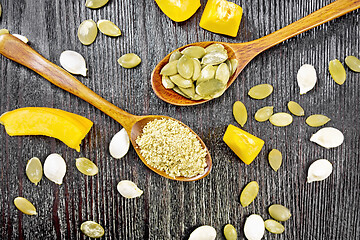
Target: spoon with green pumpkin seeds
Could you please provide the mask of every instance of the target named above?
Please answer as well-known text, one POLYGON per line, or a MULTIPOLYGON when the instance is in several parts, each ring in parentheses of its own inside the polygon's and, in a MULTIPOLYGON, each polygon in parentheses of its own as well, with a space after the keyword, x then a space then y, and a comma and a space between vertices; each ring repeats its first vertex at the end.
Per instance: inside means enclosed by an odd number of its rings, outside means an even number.
MULTIPOLYGON (((166 56, 157 64, 152 73, 151 81, 153 90, 158 97, 164 101, 174 105, 182 106, 195 105, 203 103, 208 101, 216 96, 220 96, 235 80, 240 73, 253 58, 262 52, 292 37, 352 11, 360 8, 360 4, 358 1, 338 0, 281 29, 261 38, 249 42, 239 43, 209 42, 199 42, 186 45, 174 50, 166 56), (223 88, 217 92, 207 96, 202 96, 199 101, 181 95, 171 89, 165 88, 162 83, 162 77, 160 72, 165 65, 169 63, 169 60, 177 59, 183 50, 189 47, 203 47, 208 53, 201 58, 201 63, 207 65, 216 65, 237 60, 236 70, 231 68, 230 73, 233 73, 223 88), (213 45, 210 49, 207 47, 213 45)), ((219 85, 210 84, 213 87, 219 87, 219 85)), ((199 49, 199 56, 203 51, 199 49)), ((205 91, 202 93, 209 93, 209 91, 205 91)))

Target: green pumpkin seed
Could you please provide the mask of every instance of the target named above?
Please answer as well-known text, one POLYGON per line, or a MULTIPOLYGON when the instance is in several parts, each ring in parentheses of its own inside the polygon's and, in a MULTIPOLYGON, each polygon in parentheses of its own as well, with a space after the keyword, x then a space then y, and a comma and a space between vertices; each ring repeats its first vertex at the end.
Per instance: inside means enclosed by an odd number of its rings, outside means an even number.
POLYGON ((14 204, 18 209, 19 210, 25 214, 30 215, 37 215, 36 209, 32 203, 26 199, 22 197, 16 197, 14 200, 14 204))
POLYGON ((275 205, 271 205, 268 210, 271 217, 278 221, 284 221, 288 220, 291 216, 290 210, 287 208, 283 206, 278 204, 273 204, 275 205))
POLYGON ((7 34, 10 32, 6 29, 0 29, 0 35, 3 34, 7 34))
POLYGON ((190 98, 180 90, 178 86, 175 86, 172 90, 174 91, 180 95, 186 98, 190 98))
POLYGON ((307 124, 312 127, 319 127, 323 125, 324 125, 331 120, 331 119, 326 116, 319 114, 314 114, 316 115, 312 115, 307 118, 306 121, 307 124))
POLYGON ((176 61, 174 60, 179 60, 181 58, 182 54, 177 50, 175 51, 170 55, 169 62, 176 61))
POLYGON ((272 149, 269 153, 268 157, 269 163, 273 170, 276 171, 279 169, 282 163, 282 154, 279 150, 275 149, 272 149))
POLYGON ((117 26, 112 22, 108 20, 99 20, 97 23, 97 25, 100 31, 104 34, 109 36, 116 37, 121 35, 121 31, 118 26, 117 26))
POLYGON ((259 84, 261 85, 257 85, 251 88, 248 93, 249 96, 254 99, 263 99, 267 97, 273 92, 273 88, 272 85, 268 84, 259 84))
POLYGON ((99 238, 103 236, 105 232, 103 227, 99 224, 93 221, 86 221, 81 224, 80 229, 86 236, 93 238, 99 238))
POLYGON ((220 88, 214 93, 210 95, 210 99, 215 98, 217 98, 221 96, 225 92, 227 88, 226 87, 228 86, 224 85, 220 88))
POLYGON ((236 121, 243 127, 247 121, 247 116, 248 118, 247 111, 247 110, 245 106, 242 102, 238 101, 236 101, 233 105, 233 114, 236 121))
POLYGON ((215 67, 211 65, 208 65, 202 69, 201 72, 200 76, 197 81, 197 85, 198 84, 201 82, 209 80, 214 78, 215 76, 216 71, 215 67))
POLYGON ((191 46, 186 48, 181 52, 181 53, 188 56, 188 57, 193 58, 198 58, 196 59, 202 58, 205 54, 205 49, 203 47, 197 46, 191 46))
POLYGON ((200 83, 196 86, 196 93, 202 96, 209 96, 218 92, 218 90, 223 88, 225 86, 219 80, 213 79, 209 79, 211 80, 204 81, 200 83))
POLYGON ((209 53, 215 51, 219 52, 223 51, 227 51, 223 48, 225 47, 221 44, 213 44, 209 45, 209 46, 205 48, 206 53, 209 53))
POLYGON ((171 89, 175 87, 174 83, 170 80, 168 76, 162 76, 162 85, 167 89, 171 89))
POLYGON ((228 56, 226 52, 222 51, 223 52, 217 51, 213 51, 211 52, 206 54, 202 59, 201 63, 207 65, 215 65, 220 64, 224 62, 228 59, 228 56))
POLYGON ((121 56, 118 60, 118 62, 122 67, 127 68, 133 68, 140 64, 141 62, 141 58, 137 55, 133 53, 129 53, 121 56))
POLYGON ((86 158, 77 158, 76 161, 76 166, 79 171, 85 175, 89 176, 93 176, 97 174, 98 172, 98 168, 93 162, 86 158))
POLYGON ((304 110, 299 104, 293 101, 289 101, 288 104, 288 108, 290 112, 296 116, 303 116, 305 115, 304 110))
POLYGON ((160 73, 162 75, 169 76, 174 75, 178 73, 177 66, 178 60, 174 60, 170 62, 165 65, 162 69, 160 73))
POLYGON ((240 202, 243 207, 245 207, 249 205, 253 202, 257 195, 259 190, 259 186, 257 182, 255 181, 251 181, 253 182, 248 183, 243 190, 240 196, 240 202))
POLYGON ((229 82, 230 75, 230 71, 226 63, 221 63, 217 68, 215 76, 216 79, 220 80, 223 84, 227 84, 228 80, 229 82))
POLYGON ((329 62, 329 71, 333 79, 337 84, 341 85, 345 82, 346 78, 346 72, 344 67, 339 60, 335 59, 329 62))
POLYGON ((183 55, 178 61, 177 66, 178 72, 183 78, 187 79, 191 79, 192 75, 193 77, 194 69, 194 64, 192 58, 189 57, 185 55, 183 55))
POLYGON ((30 181, 36 185, 39 183, 42 178, 43 174, 43 170, 42 165, 39 159, 35 157, 33 157, 27 162, 26 169, 26 174, 30 181))
POLYGON ((237 232, 233 225, 229 224, 227 224, 224 228, 224 235, 226 239, 227 240, 237 240, 237 232))
POLYGON ((187 97, 191 99, 194 98, 195 94, 195 87, 193 84, 191 87, 187 88, 183 88, 179 86, 180 91, 184 93, 187 97))
POLYGON ((290 114, 282 112, 274 114, 269 118, 270 123, 274 125, 275 126, 282 127, 287 126, 291 124, 293 120, 293 118, 290 114))
POLYGON ((105 5, 109 0, 87 0, 85 4, 86 7, 94 9, 99 8, 105 5))
POLYGON ((235 72, 238 66, 238 60, 236 59, 232 59, 230 60, 231 66, 231 74, 229 75, 233 75, 235 72))
POLYGON ((264 122, 268 120, 269 120, 269 119, 273 114, 273 108, 275 107, 271 106, 268 106, 264 107, 258 110, 255 114, 255 116, 254 116, 256 121, 260 122, 264 122))
POLYGON ((199 80, 197 79, 200 77, 201 73, 201 64, 199 60, 195 58, 193 59, 194 67, 194 72, 192 78, 193 81, 199 80))
POLYGON ((80 41, 83 45, 88 45, 92 44, 95 40, 98 32, 98 29, 96 24, 93 20, 89 19, 90 20, 86 20, 81 23, 78 29, 78 37, 80 41))
POLYGON ((196 101, 204 99, 203 98, 203 97, 195 93, 194 98, 193 96, 192 100, 196 100, 196 101))
POLYGON ((183 78, 183 77, 178 74, 172 76, 170 76, 170 80, 176 85, 183 88, 188 88, 192 86, 193 84, 191 80, 183 78))
POLYGON ((285 229, 283 225, 280 223, 274 220, 270 219, 269 219, 264 222, 265 226, 266 229, 270 232, 275 234, 279 234, 283 233, 285 229))
POLYGON ((360 72, 360 60, 354 56, 348 56, 345 58, 345 62, 348 67, 353 71, 358 72, 360 72))

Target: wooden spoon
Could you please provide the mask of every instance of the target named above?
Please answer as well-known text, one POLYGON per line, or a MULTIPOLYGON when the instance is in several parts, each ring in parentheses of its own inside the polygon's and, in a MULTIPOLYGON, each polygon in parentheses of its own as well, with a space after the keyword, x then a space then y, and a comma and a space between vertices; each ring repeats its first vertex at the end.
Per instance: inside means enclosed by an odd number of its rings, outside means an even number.
MULTIPOLYGON (((211 44, 215 43, 219 43, 223 45, 227 51, 229 58, 236 58, 239 63, 235 73, 230 78, 227 84, 227 89, 232 84, 243 69, 252 59, 260 53, 290 38, 315 27, 359 8, 360 6, 360 0, 338 0, 330 4, 295 22, 281 29, 259 39, 248 42, 242 43, 206 42, 199 42, 186 45, 179 48, 173 51, 179 50, 180 51, 189 46, 197 46, 206 47, 211 44)), ((196 101, 185 98, 171 90, 165 89, 162 84, 160 72, 164 65, 168 63, 171 53, 161 60, 152 72, 152 88, 157 96, 164 101, 176 105, 180 106, 197 105, 208 101, 210 100, 204 100, 196 101)))
POLYGON ((102 98, 87 87, 63 69, 47 60, 29 46, 10 34, 0 35, 0 53, 6 57, 27 67, 36 72, 55 85, 75 95, 91 104, 121 124, 125 129, 130 137, 131 142, 140 158, 147 167, 161 176, 174 180, 183 181, 193 181, 201 179, 208 175, 210 173, 212 166, 212 161, 209 152, 201 138, 183 123, 175 119, 165 116, 154 115, 144 116, 138 116, 128 113, 102 98), (163 118, 175 120, 188 128, 196 135, 202 146, 207 152, 206 160, 207 166, 204 173, 190 178, 182 177, 171 177, 164 172, 149 166, 143 156, 141 155, 139 146, 135 142, 136 138, 141 135, 143 127, 149 122, 155 119, 165 119, 163 118))

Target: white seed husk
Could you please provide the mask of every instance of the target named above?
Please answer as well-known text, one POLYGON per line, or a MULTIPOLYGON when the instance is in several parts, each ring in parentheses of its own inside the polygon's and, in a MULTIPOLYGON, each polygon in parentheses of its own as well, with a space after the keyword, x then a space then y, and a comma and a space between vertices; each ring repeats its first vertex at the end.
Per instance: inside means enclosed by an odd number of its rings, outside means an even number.
POLYGON ((343 143, 344 139, 344 137, 343 133, 339 130, 335 128, 331 127, 326 127, 321 129, 311 136, 310 141, 314 142, 321 146, 329 149, 330 148, 334 148, 339 146, 343 143))
POLYGON ((122 196, 126 198, 135 198, 141 196, 143 193, 143 191, 138 188, 136 184, 131 181, 127 180, 123 180, 119 182, 117 186, 117 189, 122 196))
POLYGON ((80 54, 74 51, 68 50, 61 52, 60 59, 60 63, 64 69, 73 74, 78 74, 83 76, 86 77, 87 73, 86 63, 84 57, 80 54))
POLYGON ((125 156, 129 149, 130 143, 129 137, 125 129, 124 128, 114 135, 110 142, 109 146, 109 150, 112 157, 118 159, 123 158, 121 157, 125 156))
POLYGON ((264 221, 261 216, 256 214, 251 214, 246 220, 244 227, 244 233, 247 239, 250 240, 259 240, 263 237, 265 230, 265 226, 264 221))
POLYGON ((297 80, 300 90, 300 94, 304 94, 313 89, 317 81, 317 76, 315 68, 311 65, 307 64, 303 64, 298 71, 297 76, 297 80))
POLYGON ((205 225, 197 228, 190 234, 189 240, 214 240, 216 237, 216 229, 211 226, 205 225))
POLYGON ((57 184, 62 184, 63 178, 65 176, 66 170, 66 164, 63 158, 58 154, 54 153, 55 154, 50 154, 46 159, 44 163, 44 174, 49 180, 54 182, 57 184))
POLYGON ((19 39, 25 43, 28 43, 29 40, 24 36, 17 34, 11 34, 14 36, 19 39))
POLYGON ((324 159, 321 159, 314 161, 310 166, 308 170, 307 182, 310 183, 314 181, 320 181, 324 180, 328 177, 329 177, 332 172, 333 168, 331 163, 328 160, 324 159))

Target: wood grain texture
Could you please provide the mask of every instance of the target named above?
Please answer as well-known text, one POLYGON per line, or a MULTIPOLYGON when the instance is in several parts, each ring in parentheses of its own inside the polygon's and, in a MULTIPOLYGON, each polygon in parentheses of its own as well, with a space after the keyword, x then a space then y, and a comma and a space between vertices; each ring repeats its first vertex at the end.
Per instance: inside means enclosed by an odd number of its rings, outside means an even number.
POLYGON ((333 82, 327 68, 329 61, 336 58, 343 62, 347 55, 360 56, 360 10, 355 11, 286 41, 255 57, 221 98, 197 106, 181 107, 170 105, 157 98, 151 89, 150 75, 157 63, 172 50, 189 43, 203 41, 245 42, 259 38, 287 25, 332 2, 331 0, 275 0, 233 1, 245 9, 238 37, 232 38, 205 31, 198 26, 206 1, 202 0, 202 6, 193 17, 182 23, 173 22, 163 14, 154 1, 112 0, 103 8, 96 10, 86 9, 84 1, 72 0, 0 0, 3 10, 0 27, 27 36, 31 46, 52 62, 59 64, 60 53, 65 50, 74 50, 82 54, 88 62, 89 77, 76 77, 84 84, 106 99, 128 112, 139 115, 154 114, 170 116, 182 121, 198 133, 210 150, 213 161, 212 173, 200 181, 188 183, 171 181, 155 174, 144 166, 132 148, 123 159, 117 160, 109 156, 108 145, 112 136, 122 128, 119 124, 84 101, 58 88, 30 70, 1 56, 0 61, 0 113, 22 107, 53 107, 82 115, 93 121, 94 126, 83 142, 80 154, 56 140, 41 136, 9 137, 2 126, 0 130, 0 239, 86 239, 78 229, 83 221, 93 220, 102 224, 106 231, 104 239, 187 239, 194 228, 205 224, 214 226, 218 233, 217 239, 223 239, 222 227, 231 222, 239 232, 239 239, 244 239, 243 228, 246 217, 256 212, 266 219, 270 218, 266 208, 274 203, 284 204, 292 211, 292 218, 284 223, 286 230, 282 235, 265 234, 264 239, 360 239, 360 213, 359 209, 360 187, 360 120, 359 115, 360 75, 347 69, 348 78, 342 87, 333 82), (295 117, 293 125, 283 128, 273 127, 269 122, 259 123, 252 117, 260 107, 272 105, 276 112, 287 111, 286 105, 291 99, 304 107, 306 116, 319 113, 332 118, 327 125, 335 127, 344 132, 345 140, 343 146, 328 150, 309 142, 309 138, 318 129, 307 126, 304 118, 295 117), (250 167, 243 164, 221 139, 228 124, 236 124, 232 114, 232 103, 241 100, 248 109, 249 119, 243 129, 265 140, 265 147, 250 167), (55 152, 62 155, 67 163, 68 170, 61 186, 56 185, 44 177, 37 187, 25 177, 26 161, 35 156, 43 162, 48 155, 55 152), (76 36, 77 27, 84 19, 108 19, 118 24, 124 34, 118 38, 111 38, 100 34, 91 46, 82 46, 76 36), (312 161, 324 157, 333 163, 334 170, 331 176, 323 182, 306 184, 307 170, 312 161), (300 97, 296 79, 297 71, 305 62, 314 65, 318 75, 318 82, 313 90, 300 97), (145 193, 138 199, 124 199, 116 190, 117 182, 126 179, 133 180, 145 193), (246 208, 240 207, 239 196, 242 188, 253 179, 259 182, 260 190, 257 199, 246 208), (75 158, 82 156, 91 159, 98 165, 100 172, 96 177, 85 177, 75 168, 75 158), (251 86, 266 82, 274 86, 274 94, 263 100, 253 100, 246 95, 251 86), (20 195, 33 202, 40 214, 35 217, 21 214, 13 204, 13 199, 20 195), (123 53, 136 52, 142 59, 142 63, 134 69, 122 69, 116 61, 123 53), (273 147, 283 152, 283 165, 276 174, 267 163, 267 155, 273 147))

